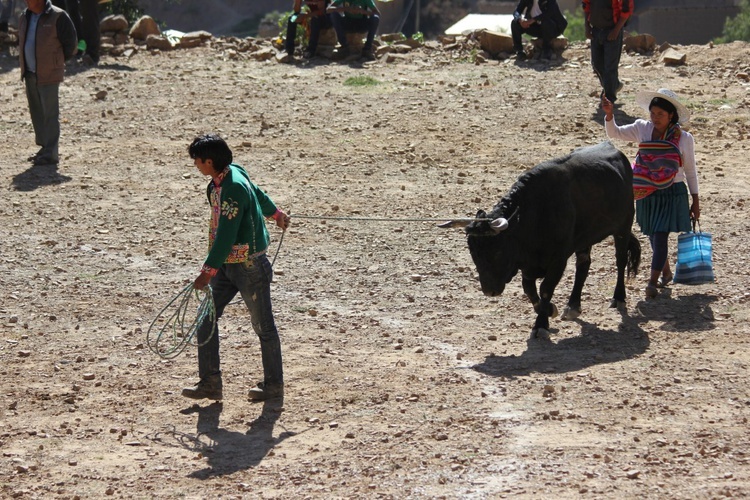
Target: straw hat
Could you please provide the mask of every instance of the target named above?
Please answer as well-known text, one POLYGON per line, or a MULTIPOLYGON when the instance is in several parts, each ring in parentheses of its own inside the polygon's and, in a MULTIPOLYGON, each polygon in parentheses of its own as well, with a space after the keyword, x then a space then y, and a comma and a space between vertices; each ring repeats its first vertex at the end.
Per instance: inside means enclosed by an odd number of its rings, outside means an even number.
POLYGON ((679 100, 676 94, 670 90, 662 88, 657 91, 642 91, 637 94, 635 100, 638 105, 647 111, 649 110, 649 106, 653 98, 658 97, 667 101, 674 105, 678 115, 678 120, 680 124, 684 125, 688 123, 690 116, 690 112, 679 100))

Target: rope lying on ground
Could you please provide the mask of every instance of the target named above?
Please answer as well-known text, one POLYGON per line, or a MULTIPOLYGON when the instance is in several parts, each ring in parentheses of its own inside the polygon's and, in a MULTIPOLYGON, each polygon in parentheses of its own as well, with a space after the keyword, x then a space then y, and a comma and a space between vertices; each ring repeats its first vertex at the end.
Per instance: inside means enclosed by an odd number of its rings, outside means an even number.
POLYGON ((175 296, 156 316, 149 327, 146 337, 150 350, 164 359, 171 359, 177 356, 190 344, 199 346, 208 343, 215 331, 216 319, 216 312, 211 287, 207 286, 202 290, 195 290, 191 283, 175 296), (199 344, 193 340, 199 326, 206 317, 212 320, 211 333, 203 343, 199 344), (155 337, 152 337, 152 330, 157 322, 172 305, 177 303, 176 309, 166 320, 164 324, 155 333, 155 337), (195 301, 200 301, 195 318, 189 324, 185 321, 193 318, 187 314, 195 308, 195 301))

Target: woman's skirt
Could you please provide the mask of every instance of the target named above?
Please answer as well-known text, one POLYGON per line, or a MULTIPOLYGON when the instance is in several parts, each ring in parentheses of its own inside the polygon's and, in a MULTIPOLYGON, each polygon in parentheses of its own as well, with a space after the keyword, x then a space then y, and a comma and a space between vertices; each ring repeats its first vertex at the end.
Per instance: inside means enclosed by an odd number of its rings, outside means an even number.
POLYGON ((689 199, 686 184, 682 182, 677 182, 668 188, 658 190, 645 198, 636 201, 636 220, 640 227, 643 234, 650 236, 658 232, 686 232, 692 229, 690 220, 689 199))

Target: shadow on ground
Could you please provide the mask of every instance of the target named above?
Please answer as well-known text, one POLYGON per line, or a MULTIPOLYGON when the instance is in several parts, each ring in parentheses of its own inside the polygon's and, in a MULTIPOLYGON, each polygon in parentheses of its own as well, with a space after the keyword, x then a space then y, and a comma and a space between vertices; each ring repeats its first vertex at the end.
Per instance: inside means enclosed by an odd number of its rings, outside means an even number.
POLYGON ((32 191, 41 187, 60 184, 71 181, 71 177, 63 175, 59 172, 57 164, 48 164, 46 165, 33 165, 25 171, 13 177, 12 184, 13 189, 19 191, 32 191))
POLYGON ((639 356, 648 350, 651 340, 648 333, 644 331, 641 325, 648 322, 664 321, 659 330, 667 332, 704 332, 715 328, 713 311, 710 305, 717 300, 715 296, 697 293, 672 299, 670 288, 660 290, 660 295, 654 300, 642 300, 636 304, 634 316, 623 315, 621 322, 616 330, 606 329, 579 319, 574 321, 582 326, 580 335, 555 341, 556 330, 551 329, 552 341, 529 339, 525 352, 520 355, 501 356, 491 355, 486 357, 484 362, 472 366, 474 370, 491 376, 512 378, 537 373, 564 373, 582 370, 596 365, 618 362, 639 356))
MULTIPOLYGON (((205 457, 205 467, 189 473, 188 477, 203 479, 230 474, 255 467, 263 460, 275 446, 297 433, 286 430, 274 437, 273 432, 275 425, 283 410, 283 400, 265 401, 259 416, 249 424, 249 429, 245 432, 232 431, 220 426, 220 418, 223 407, 223 403, 215 403, 202 407, 197 404, 180 411, 184 414, 197 414, 198 418, 195 435, 174 431, 168 432, 179 442, 180 446, 205 457)), ((156 436, 152 440, 164 442, 161 437, 156 436)))

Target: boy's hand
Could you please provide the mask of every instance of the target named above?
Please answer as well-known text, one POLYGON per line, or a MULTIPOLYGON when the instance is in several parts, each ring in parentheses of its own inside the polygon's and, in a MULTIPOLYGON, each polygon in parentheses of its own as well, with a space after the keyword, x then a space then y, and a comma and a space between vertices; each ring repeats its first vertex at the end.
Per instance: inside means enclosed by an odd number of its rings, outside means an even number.
POLYGON ((278 211, 272 216, 276 222, 277 226, 284 230, 288 228, 290 224, 290 217, 286 213, 279 209, 276 210, 278 211))
POLYGON ((195 280, 193 284, 193 288, 197 290, 203 290, 209 283, 212 277, 208 273, 202 272, 195 280))

